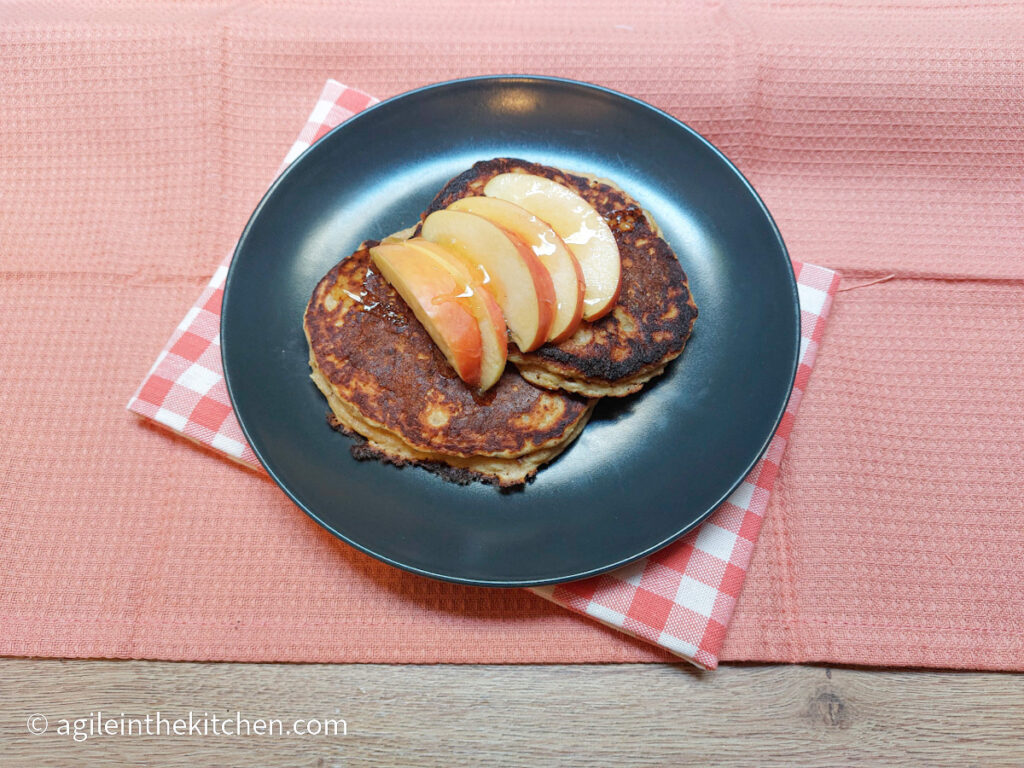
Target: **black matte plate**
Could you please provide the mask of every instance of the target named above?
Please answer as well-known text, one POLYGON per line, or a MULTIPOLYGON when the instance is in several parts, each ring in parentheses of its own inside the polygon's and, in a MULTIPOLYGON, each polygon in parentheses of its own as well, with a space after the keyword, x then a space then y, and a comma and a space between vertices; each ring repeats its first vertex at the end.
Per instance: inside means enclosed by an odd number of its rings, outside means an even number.
POLYGON ((799 309, 793 272, 783 242, 764 205, 735 167, 707 141, 676 119, 631 97, 579 82, 537 77, 484 77, 439 84, 403 94, 363 112, 332 131, 296 160, 277 180, 256 209, 237 246, 224 293, 221 338, 224 368, 233 405, 249 442, 273 479, 314 520, 348 543, 392 565, 435 578, 487 586, 525 586, 571 580, 610 570, 665 546, 698 524, 736 487, 763 452, 784 411, 796 369, 799 346, 799 309), (615 180, 654 215, 688 275, 699 313, 693 338, 665 375, 633 397, 602 402, 579 440, 523 490, 509 493, 479 484, 460 488, 422 470, 353 460, 348 451, 353 441, 327 427, 327 403, 308 377, 308 348, 300 323, 317 280, 365 239, 379 238, 411 224, 447 180, 479 160, 508 155, 615 180))

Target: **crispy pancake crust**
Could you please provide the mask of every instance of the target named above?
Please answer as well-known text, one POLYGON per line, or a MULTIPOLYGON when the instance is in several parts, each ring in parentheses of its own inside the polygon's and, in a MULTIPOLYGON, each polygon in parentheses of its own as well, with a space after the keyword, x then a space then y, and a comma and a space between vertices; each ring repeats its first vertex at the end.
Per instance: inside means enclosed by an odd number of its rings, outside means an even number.
POLYGON ((580 433, 594 405, 587 398, 539 389, 523 379, 510 365, 496 386, 480 397, 461 381, 403 300, 371 266, 369 248, 377 243, 371 241, 334 267, 318 284, 305 313, 304 326, 310 347, 313 378, 327 398, 336 418, 344 428, 368 438, 370 442, 356 451, 362 457, 372 454, 396 463, 434 464, 441 462, 505 485, 520 483, 563 450, 580 433))
POLYGON ((483 194, 484 185, 494 176, 508 172, 522 172, 547 177, 576 191, 602 215, 614 234, 622 261, 622 290, 614 311, 593 323, 583 323, 577 333, 560 344, 547 344, 526 355, 510 348, 509 359, 516 363, 524 377, 541 387, 567 390, 594 397, 628 395, 641 389, 644 383, 663 372, 667 362, 680 355, 691 332, 698 313, 684 271, 653 220, 629 195, 606 180, 598 180, 517 159, 500 158, 478 163, 450 181, 436 196, 421 219, 463 197, 483 194))

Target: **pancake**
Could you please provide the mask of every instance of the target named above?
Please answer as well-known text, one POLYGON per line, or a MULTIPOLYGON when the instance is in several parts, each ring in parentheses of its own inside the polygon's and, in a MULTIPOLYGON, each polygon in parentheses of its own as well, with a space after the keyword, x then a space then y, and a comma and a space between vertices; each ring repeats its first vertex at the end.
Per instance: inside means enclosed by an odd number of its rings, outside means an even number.
POLYGON ((479 480, 503 486, 520 485, 535 475, 540 466, 556 457, 580 434, 592 410, 594 402, 584 397, 541 389, 529 383, 510 365, 497 384, 481 396, 461 381, 402 298, 371 266, 369 249, 378 243, 368 240, 351 256, 334 266, 315 288, 303 320, 310 351, 311 377, 328 401, 333 426, 367 440, 352 449, 357 459, 375 458, 399 465, 416 464, 457 482, 479 480))
POLYGON ((667 363, 680 355, 692 331, 697 314, 684 270, 653 219, 634 199, 611 182, 511 158, 500 158, 478 163, 452 180, 438 193, 421 219, 463 197, 482 194, 487 181, 501 173, 520 172, 546 177, 573 189, 598 211, 611 228, 619 249, 622 265, 622 289, 614 311, 592 323, 584 322, 573 336, 558 344, 547 344, 525 355, 510 346, 509 357, 528 381, 548 389, 564 390, 592 397, 629 395, 640 390, 644 384, 663 372, 667 363))

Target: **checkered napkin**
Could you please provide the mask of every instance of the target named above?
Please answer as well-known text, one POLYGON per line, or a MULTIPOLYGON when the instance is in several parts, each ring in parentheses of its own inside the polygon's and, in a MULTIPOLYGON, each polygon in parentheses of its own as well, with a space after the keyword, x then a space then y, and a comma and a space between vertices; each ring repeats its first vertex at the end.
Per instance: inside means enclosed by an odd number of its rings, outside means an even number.
MULTIPOLYGON (((659 646, 703 668, 715 669, 726 629, 738 597, 801 397, 810 375, 839 276, 831 270, 794 261, 801 307, 802 333, 799 369, 785 415, 765 454, 737 490, 696 530, 650 557, 610 573, 582 581, 534 589, 536 593, 563 606, 659 646)), ((221 367, 219 328, 221 301, 231 254, 227 255, 191 309, 186 314, 128 405, 128 409, 163 425, 196 442, 213 448, 241 463, 259 469, 258 461, 233 414, 221 367)), ((285 158, 282 170, 327 131, 378 100, 329 79, 298 138, 285 158)))

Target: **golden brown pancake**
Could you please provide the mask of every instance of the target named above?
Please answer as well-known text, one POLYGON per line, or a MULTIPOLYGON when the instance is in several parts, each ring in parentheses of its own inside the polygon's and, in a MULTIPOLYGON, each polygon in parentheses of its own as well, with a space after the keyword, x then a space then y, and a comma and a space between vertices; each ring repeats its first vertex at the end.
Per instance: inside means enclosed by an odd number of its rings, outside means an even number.
POLYGON ((364 243, 354 254, 338 264, 319 282, 305 311, 304 327, 309 343, 312 378, 330 403, 334 426, 367 439, 366 443, 352 449, 357 458, 378 458, 392 463, 421 465, 459 483, 477 479, 505 486, 521 484, 534 475, 539 467, 561 453, 580 433, 591 413, 594 402, 584 397, 541 389, 529 383, 510 365, 497 384, 481 396, 461 381, 402 298, 371 266, 369 250, 376 242, 364 243))
POLYGON ((667 363, 680 355, 692 331, 697 312, 684 271, 650 215, 636 201, 612 183, 517 159, 500 158, 478 163, 452 180, 438 193, 421 219, 463 197, 482 194, 487 181, 504 172, 522 172, 549 178, 576 191, 600 213, 614 233, 622 262, 622 289, 614 311, 593 323, 584 322, 573 336, 559 344, 547 344, 526 355, 510 347, 509 357, 527 380, 544 388, 565 390, 592 397, 629 395, 641 389, 646 382, 663 372, 667 363))

